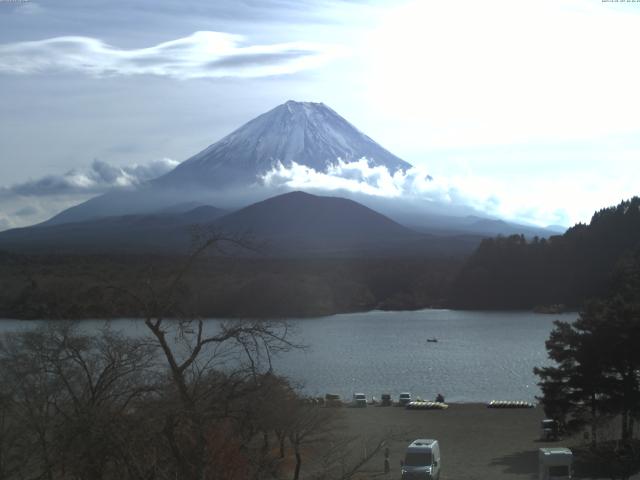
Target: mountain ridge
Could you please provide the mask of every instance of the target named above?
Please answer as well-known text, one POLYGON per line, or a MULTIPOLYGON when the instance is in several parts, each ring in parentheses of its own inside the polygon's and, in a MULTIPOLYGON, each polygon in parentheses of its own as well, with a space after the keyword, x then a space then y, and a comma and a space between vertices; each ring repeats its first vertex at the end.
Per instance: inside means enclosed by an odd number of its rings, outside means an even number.
POLYGON ((186 253, 191 242, 191 227, 196 225, 232 236, 241 238, 246 234, 259 242, 270 244, 270 248, 262 253, 279 255, 298 254, 319 254, 337 252, 360 255, 360 250, 393 252, 398 246, 420 241, 425 237, 354 201, 338 197, 317 196, 298 191, 275 196, 233 212, 228 212, 212 206, 198 206, 186 212, 142 214, 104 217, 76 222, 30 228, 16 229, 0 233, 0 247, 11 251, 71 253, 75 252, 186 253))
POLYGON ((280 254, 331 253, 342 252, 359 254, 363 250, 392 253, 395 248, 426 237, 355 201, 340 197, 314 195, 300 191, 295 191, 273 197, 251 205, 221 218, 213 225, 224 231, 235 232, 250 231, 252 235, 269 240, 269 250, 280 254))

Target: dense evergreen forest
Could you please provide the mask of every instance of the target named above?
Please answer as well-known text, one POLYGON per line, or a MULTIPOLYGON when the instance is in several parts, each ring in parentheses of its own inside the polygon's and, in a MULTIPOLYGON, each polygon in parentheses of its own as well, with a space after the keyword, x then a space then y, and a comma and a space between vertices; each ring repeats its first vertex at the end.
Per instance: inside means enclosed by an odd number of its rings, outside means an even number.
POLYGON ((485 239, 464 265, 451 287, 450 298, 452 306, 457 308, 484 309, 528 309, 556 305, 562 305, 569 309, 579 307, 585 299, 608 294, 616 269, 640 248, 640 198, 635 197, 614 207, 603 209, 595 213, 588 225, 578 224, 568 230, 564 235, 528 240, 522 235, 485 239))
MULTIPOLYGON (((287 259, 211 256, 198 259, 184 284, 180 302, 194 314, 209 317, 258 317, 267 318, 328 315, 336 313, 373 310, 405 310, 445 306, 447 289, 463 262, 462 258, 426 259, 422 258, 287 259)), ((89 255, 20 255, 0 253, 0 318, 36 319, 138 317, 143 313, 117 291, 121 288, 139 288, 142 284, 154 289, 166 283, 187 260, 179 256, 89 255)))

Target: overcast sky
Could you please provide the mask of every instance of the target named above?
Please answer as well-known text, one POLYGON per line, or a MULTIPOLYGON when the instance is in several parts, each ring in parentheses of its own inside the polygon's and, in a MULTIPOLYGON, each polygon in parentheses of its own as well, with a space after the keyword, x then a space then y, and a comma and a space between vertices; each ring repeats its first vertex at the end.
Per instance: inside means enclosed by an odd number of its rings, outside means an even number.
POLYGON ((165 172, 255 116, 287 100, 322 101, 389 150, 460 193, 475 207, 505 218, 542 225, 588 221, 593 211, 637 194, 640 169, 640 71, 640 3, 615 3, 598 0, 455 0, 374 1, 302 0, 157 0, 148 2, 116 0, 0 0, 0 229, 34 223, 111 187, 135 184, 165 172))

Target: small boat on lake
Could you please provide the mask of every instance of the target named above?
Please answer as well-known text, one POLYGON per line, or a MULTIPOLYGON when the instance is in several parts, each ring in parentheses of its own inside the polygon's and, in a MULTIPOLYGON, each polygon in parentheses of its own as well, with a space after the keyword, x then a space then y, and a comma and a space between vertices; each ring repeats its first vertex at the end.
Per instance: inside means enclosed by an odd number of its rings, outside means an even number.
POLYGON ((434 337, 430 338, 429 339, 428 337, 427 342, 432 343, 437 343, 438 341, 438 339, 434 337))

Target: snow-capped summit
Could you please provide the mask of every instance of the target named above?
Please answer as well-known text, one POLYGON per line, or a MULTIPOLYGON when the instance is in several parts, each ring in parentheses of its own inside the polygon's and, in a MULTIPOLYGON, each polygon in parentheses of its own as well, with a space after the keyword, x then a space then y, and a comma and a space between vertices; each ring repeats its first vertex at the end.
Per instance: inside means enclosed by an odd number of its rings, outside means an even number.
POLYGON ((409 169, 410 165, 380 146, 357 129, 333 110, 322 103, 298 102, 291 100, 259 116, 181 164, 173 171, 158 179, 155 184, 176 187, 187 183, 205 186, 226 186, 239 183, 253 183, 261 176, 279 163, 289 167, 293 162, 310 167, 318 171, 324 171, 339 159, 347 161, 366 157, 372 165, 383 165, 393 172, 399 169, 409 169))

